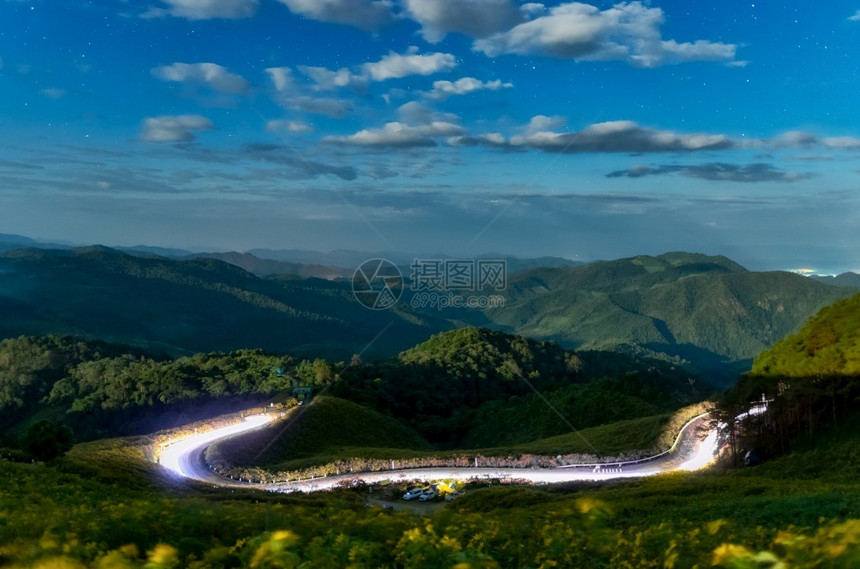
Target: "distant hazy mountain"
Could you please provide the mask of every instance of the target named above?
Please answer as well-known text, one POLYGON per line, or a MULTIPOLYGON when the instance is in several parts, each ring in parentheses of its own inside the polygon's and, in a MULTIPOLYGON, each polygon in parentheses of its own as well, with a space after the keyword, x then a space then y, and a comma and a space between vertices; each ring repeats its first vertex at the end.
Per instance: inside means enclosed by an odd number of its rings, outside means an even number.
POLYGON ((364 262, 370 259, 379 258, 386 259, 398 265, 408 265, 414 257, 408 253, 388 251, 367 252, 351 250, 338 250, 327 252, 293 249, 277 250, 256 248, 246 252, 258 258, 302 264, 312 264, 346 268, 353 271, 364 262))
POLYGON ((671 253, 657 257, 641 256, 622 260, 598 262, 574 268, 538 269, 517 274, 510 279, 504 307, 487 310, 486 315, 496 327, 530 337, 555 340, 568 347, 583 349, 619 349, 677 357, 708 373, 748 368, 751 359, 776 341, 795 330, 819 308, 851 294, 854 289, 827 286, 808 278, 785 272, 752 272, 724 257, 682 253, 671 253))
POLYGON ((330 280, 348 277, 352 277, 355 269, 346 269, 338 267, 297 263, 267 259, 261 259, 249 253, 228 252, 230 253, 201 253, 188 256, 188 258, 208 258, 220 260, 242 268, 258 276, 283 275, 293 275, 301 277, 312 277, 330 280))
POLYGON ((38 248, 67 248, 67 244, 40 241, 16 234, 0 234, 0 252, 5 251, 29 247, 38 248))
MULTIPOLYGON (((417 259, 428 260, 457 258, 443 254, 413 254, 395 251, 366 252, 349 250, 337 250, 326 253, 306 250, 286 250, 252 249, 247 253, 259 259, 268 259, 303 265, 318 265, 341 268, 351 277, 356 268, 369 259, 382 258, 390 261, 400 267, 405 277, 409 277, 410 265, 417 259)), ((485 253, 474 258, 481 259, 506 260, 508 273, 542 267, 555 268, 583 265, 582 261, 575 261, 559 257, 546 256, 534 258, 524 258, 498 253, 485 253)))
POLYGON ((837 286, 845 286, 849 287, 860 288, 860 274, 852 272, 846 272, 835 276, 815 275, 810 277, 819 282, 830 285, 837 286))
POLYGON ((156 256, 174 258, 180 258, 195 255, 192 251, 182 249, 140 245, 129 247, 115 247, 115 249, 132 255, 145 257, 150 256, 156 256))
POLYGON ((478 256, 478 259, 505 260, 508 274, 512 274, 518 272, 538 268, 553 268, 581 266, 586 263, 579 261, 575 261, 561 257, 547 256, 532 258, 523 258, 495 253, 489 253, 478 256))
MULTIPOLYGON (((445 259, 453 257, 441 254, 431 255, 414 254, 400 251, 375 251, 336 250, 329 252, 295 249, 253 249, 247 252, 197 252, 185 249, 143 245, 111 247, 114 249, 134 256, 146 258, 161 257, 185 260, 196 258, 214 258, 238 266, 258 276, 281 275, 290 275, 328 279, 351 277, 359 266, 367 260, 381 258, 388 260, 401 267, 403 274, 407 277, 414 259, 445 259)), ((582 265, 582 261, 574 261, 559 257, 546 256, 535 258, 523 258, 497 253, 488 253, 476 257, 482 259, 506 260, 508 273, 542 267, 550 268, 582 265)), ((53 249, 72 249, 75 245, 63 243, 43 242, 19 235, 9 234, 0 234, 0 252, 24 248, 53 249)))
POLYGON ((214 259, 173 260, 164 258, 141 258, 103 247, 88 247, 68 251, 28 249, 7 252, 0 255, 0 337, 46 333, 71 334, 163 350, 174 353, 256 347, 278 352, 309 353, 342 359, 366 349, 365 358, 387 355, 408 347, 451 325, 436 315, 419 316, 398 310, 372 312, 354 301, 349 281, 338 283, 320 280, 276 280, 259 278, 239 267, 214 259))

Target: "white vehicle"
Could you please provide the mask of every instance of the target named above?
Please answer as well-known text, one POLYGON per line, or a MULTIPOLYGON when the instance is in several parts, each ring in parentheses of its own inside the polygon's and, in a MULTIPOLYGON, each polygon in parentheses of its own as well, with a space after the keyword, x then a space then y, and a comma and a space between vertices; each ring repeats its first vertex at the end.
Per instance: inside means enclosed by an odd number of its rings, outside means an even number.
POLYGON ((420 494, 419 499, 421 501, 427 501, 431 500, 437 496, 437 491, 433 488, 429 488, 425 490, 420 494))
POLYGON ((406 492, 403 496, 403 500, 412 500, 418 498, 423 495, 424 489, 419 487, 415 487, 406 492))

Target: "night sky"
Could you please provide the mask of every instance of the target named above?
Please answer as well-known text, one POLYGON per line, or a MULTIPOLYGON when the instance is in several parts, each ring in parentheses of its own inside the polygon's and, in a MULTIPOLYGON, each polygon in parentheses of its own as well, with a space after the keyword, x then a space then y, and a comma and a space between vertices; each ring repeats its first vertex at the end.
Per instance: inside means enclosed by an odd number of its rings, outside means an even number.
POLYGON ((811 268, 827 273, 860 269, 860 0, 816 2, 683 1, 526 3, 509 0, 0 0, 0 232, 85 244, 150 245, 213 251, 255 248, 388 251, 465 256, 496 252, 526 256, 554 255, 589 260, 682 250, 727 255, 753 269, 811 268))

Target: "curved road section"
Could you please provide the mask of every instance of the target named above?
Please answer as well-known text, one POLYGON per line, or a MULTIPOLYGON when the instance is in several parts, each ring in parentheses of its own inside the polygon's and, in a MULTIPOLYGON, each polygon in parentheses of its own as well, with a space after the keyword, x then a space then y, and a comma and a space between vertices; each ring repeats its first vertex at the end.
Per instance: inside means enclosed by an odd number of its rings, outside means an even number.
POLYGON ((541 469, 435 467, 348 474, 288 483, 264 484, 225 478, 210 470, 202 459, 206 448, 217 441, 236 436, 267 426, 274 421, 275 417, 261 414, 247 417, 239 423, 183 438, 166 445, 159 458, 160 464, 183 477, 226 487, 254 488, 280 492, 328 490, 337 486, 354 482, 376 483, 384 480, 423 481, 446 479, 472 480, 481 479, 508 479, 539 483, 557 483, 573 481, 640 477, 675 471, 689 471, 701 469, 713 462, 717 446, 718 433, 716 429, 708 430, 705 414, 694 418, 683 427, 670 451, 635 461, 585 464, 541 469))

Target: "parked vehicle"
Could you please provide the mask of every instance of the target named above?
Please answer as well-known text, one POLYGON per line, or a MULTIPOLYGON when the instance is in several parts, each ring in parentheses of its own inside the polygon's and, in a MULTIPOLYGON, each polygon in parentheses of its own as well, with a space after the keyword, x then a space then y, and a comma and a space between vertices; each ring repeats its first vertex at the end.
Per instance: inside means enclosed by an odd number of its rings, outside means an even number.
POLYGON ((419 487, 415 487, 406 492, 403 496, 403 499, 409 501, 418 498, 423 494, 424 491, 425 490, 419 487))
POLYGON ((419 501, 428 501, 434 499, 437 495, 437 491, 433 488, 428 488, 421 493, 419 497, 419 501))

